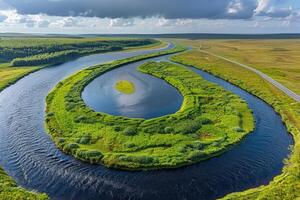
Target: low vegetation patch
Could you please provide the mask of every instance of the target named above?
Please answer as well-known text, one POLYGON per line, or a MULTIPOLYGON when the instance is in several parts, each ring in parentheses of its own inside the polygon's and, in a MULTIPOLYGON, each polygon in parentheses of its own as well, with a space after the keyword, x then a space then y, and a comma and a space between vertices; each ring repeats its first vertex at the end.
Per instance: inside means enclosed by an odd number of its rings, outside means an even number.
POLYGON ((128 94, 133 94, 135 91, 135 87, 134 83, 130 82, 132 81, 125 80, 122 80, 118 81, 115 85, 115 89, 121 93, 128 94))
POLYGON ((0 168, 0 199, 7 200, 48 200, 49 198, 44 194, 38 194, 34 192, 26 191, 26 190, 22 188, 17 186, 16 182, 10 177, 0 168))
POLYGON ((153 62, 147 63, 139 67, 140 71, 163 79, 178 89, 184 97, 184 101, 180 110, 174 114, 148 120, 118 116, 113 116, 91 110, 82 100, 81 93, 86 85, 105 72, 129 63, 161 55, 182 51, 183 47, 176 47, 175 49, 116 61, 111 63, 90 67, 75 74, 59 83, 47 97, 47 109, 46 126, 57 146, 65 152, 72 155, 81 160, 92 163, 102 164, 108 167, 131 170, 173 168, 187 165, 204 160, 228 150, 231 146, 239 141, 254 128, 253 116, 246 103, 237 96, 214 84, 210 83, 191 71, 180 66, 164 62, 157 63, 153 62))

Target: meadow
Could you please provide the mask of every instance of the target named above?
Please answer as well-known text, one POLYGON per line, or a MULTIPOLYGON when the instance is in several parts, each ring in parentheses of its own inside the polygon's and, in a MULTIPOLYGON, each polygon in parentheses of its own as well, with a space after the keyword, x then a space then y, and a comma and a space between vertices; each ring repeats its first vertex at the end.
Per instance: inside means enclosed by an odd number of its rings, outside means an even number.
POLYGON ((59 83, 47 97, 46 124, 48 130, 57 146, 64 152, 72 155, 81 160, 92 163, 102 164, 108 167, 131 170, 173 168, 192 164, 220 154, 229 149, 254 129, 254 120, 251 111, 242 99, 214 84, 209 83, 193 72, 180 66, 164 62, 150 62, 139 67, 139 71, 155 76, 164 80, 178 89, 184 97, 183 105, 179 111, 174 114, 148 120, 118 116, 113 116, 103 113, 95 112, 85 105, 81 97, 81 93, 86 85, 97 77, 106 72, 129 63, 166 54, 178 52, 186 50, 180 46, 173 49, 156 53, 124 59, 101 65, 88 68, 77 73, 59 83))
POLYGON ((255 68, 263 72, 284 85, 296 93, 300 94, 300 39, 264 40, 251 40, 200 40, 194 45, 190 42, 186 43, 192 44, 194 48, 200 48, 208 51, 242 63, 255 68))
POLYGON ((93 54, 124 50, 131 50, 139 48, 150 48, 159 46, 161 42, 156 40, 148 39, 135 39, 113 38, 91 38, 93 39, 85 38, 30 38, 0 38, 0 91, 10 85, 24 76, 41 68, 70 61, 82 56, 93 54))
MULTIPOLYGON (((300 50, 297 46, 299 46, 298 40, 280 40, 276 41, 270 40, 262 40, 254 41, 250 40, 234 41, 208 41, 200 40, 196 41, 184 40, 179 41, 183 44, 192 46, 193 50, 173 57, 172 60, 176 62, 196 67, 222 78, 244 89, 262 99, 272 106, 281 116, 289 131, 294 137, 294 144, 291 155, 285 162, 285 166, 281 175, 277 176, 269 185, 263 186, 249 190, 228 195, 223 199, 276 199, 280 200, 285 199, 296 199, 299 197, 300 185, 300 105, 293 100, 278 89, 254 73, 237 65, 232 63, 200 51, 198 50, 203 48, 223 56, 236 59, 243 63, 253 62, 257 63, 261 61, 261 65, 250 65, 258 69, 264 68, 264 72, 269 74, 272 77, 283 83, 287 86, 299 84, 298 73, 293 74, 290 72, 295 72, 299 66, 296 52, 300 50), (276 68, 280 73, 272 73, 272 68, 276 68), (251 44, 252 48, 247 49, 247 44, 251 44), (276 59, 281 60, 281 64, 276 63, 276 59), (280 49, 274 52, 275 45, 280 49), (222 45, 227 43, 227 48, 222 45), (284 52, 282 48, 287 48, 284 52), (282 50, 282 54, 277 52, 282 50), (291 44, 291 48, 287 47, 291 44), (284 56, 288 56, 289 60, 284 56)), ((299 88, 293 86, 292 89, 297 92, 299 88)))

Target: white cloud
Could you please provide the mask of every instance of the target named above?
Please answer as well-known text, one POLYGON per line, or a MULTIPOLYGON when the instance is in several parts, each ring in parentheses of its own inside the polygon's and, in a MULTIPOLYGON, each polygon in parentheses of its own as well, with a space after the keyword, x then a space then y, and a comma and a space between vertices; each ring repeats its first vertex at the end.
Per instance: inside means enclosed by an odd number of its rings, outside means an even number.
POLYGON ((125 19, 123 18, 118 18, 114 19, 111 19, 109 25, 109 26, 114 27, 125 27, 134 26, 135 24, 135 20, 132 18, 125 19))
POLYGON ((265 12, 267 8, 270 7, 271 3, 272 5, 272 0, 258 0, 258 5, 256 9, 255 8, 255 13, 257 14, 263 12, 264 10, 265 12))
POLYGON ((171 19, 159 18, 158 21, 157 26, 167 27, 170 26, 190 26, 194 24, 197 20, 185 19, 171 19))

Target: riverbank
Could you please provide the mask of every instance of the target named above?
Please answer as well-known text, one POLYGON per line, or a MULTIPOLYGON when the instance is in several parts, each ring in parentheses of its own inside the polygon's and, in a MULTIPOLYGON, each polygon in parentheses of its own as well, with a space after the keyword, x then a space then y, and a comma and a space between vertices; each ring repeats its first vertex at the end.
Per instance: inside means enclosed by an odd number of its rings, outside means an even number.
POLYGON ((195 50, 173 57, 173 61, 187 65, 193 66, 208 72, 240 87, 262 99, 273 107, 281 116, 289 131, 294 137, 295 143, 290 158, 285 161, 285 166, 282 174, 274 178, 274 179, 269 185, 250 190, 244 192, 236 193, 227 196, 225 199, 294 199, 300 196, 298 192, 300 188, 299 182, 300 166, 299 168, 300 158, 300 137, 299 139, 300 131, 300 105, 269 83, 254 73, 230 62, 215 57, 200 51, 195 50))
POLYGON ((10 177, 0 168, 0 199, 11 200, 49 200, 49 199, 46 194, 40 194, 33 192, 28 191, 22 188, 17 186, 16 182, 10 177))

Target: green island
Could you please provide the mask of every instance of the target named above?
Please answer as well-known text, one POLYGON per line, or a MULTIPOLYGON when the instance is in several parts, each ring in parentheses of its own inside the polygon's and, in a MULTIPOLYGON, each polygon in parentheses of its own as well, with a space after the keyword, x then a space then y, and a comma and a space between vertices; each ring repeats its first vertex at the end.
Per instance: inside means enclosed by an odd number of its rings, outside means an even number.
POLYGON ((125 80, 122 80, 118 81, 115 85, 115 89, 119 92, 125 94, 133 94, 135 91, 135 87, 134 83, 130 82, 132 81, 125 80))
POLYGON ((165 43, 154 39, 118 38, 80 38, 34 37, 15 38, 5 37, 0 37, 0 91, 27 75, 42 68, 62 63, 73 60, 82 56, 93 54, 110 52, 115 51, 128 51, 142 48, 145 49, 150 49, 159 47, 165 45, 165 43))
POLYGON ((82 100, 81 93, 86 85, 105 72, 129 63, 161 55, 184 51, 183 47, 178 46, 173 49, 156 53, 124 59, 101 65, 90 67, 75 74, 59 83, 47 97, 46 120, 46 126, 54 141, 61 150, 83 161, 95 164, 102 164, 108 167, 129 170, 145 170, 150 169, 173 168, 192 164, 220 154, 229 149, 254 129, 254 121, 252 113, 243 99, 216 85, 208 82, 187 68, 166 62, 149 62, 139 67, 139 71, 155 76, 164 80, 178 89, 184 97, 181 109, 174 114, 148 120, 109 115, 91 110, 82 100))
POLYGON ((33 192, 28 191, 22 188, 17 186, 16 182, 10 177, 0 168, 0 199, 7 200, 47 200, 49 199, 46 194, 40 194, 33 192))
POLYGON ((188 45, 192 47, 192 51, 182 53, 173 57, 172 61, 187 65, 193 66, 208 72, 240 87, 265 101, 275 109, 282 118, 289 131, 293 136, 294 140, 294 144, 291 148, 292 152, 290 156, 284 161, 285 165, 281 174, 277 176, 268 184, 241 192, 232 193, 221 199, 228 200, 234 200, 238 199, 245 200, 257 199, 288 200, 294 200, 299 198, 300 182, 300 104, 296 102, 274 86, 253 72, 242 67, 236 64, 213 56, 202 51, 204 49, 210 52, 240 61, 245 64, 249 64, 254 67, 266 73, 276 80, 280 81, 294 90, 299 93, 299 88, 294 87, 299 82, 295 73, 299 64, 299 40, 204 40, 182 40, 178 42, 183 45, 188 45), (290 50, 282 52, 282 48, 290 50), (283 59, 288 57, 290 60, 283 59))

